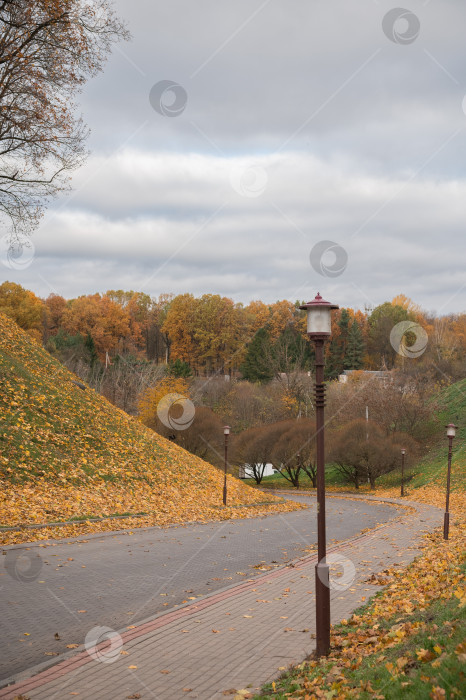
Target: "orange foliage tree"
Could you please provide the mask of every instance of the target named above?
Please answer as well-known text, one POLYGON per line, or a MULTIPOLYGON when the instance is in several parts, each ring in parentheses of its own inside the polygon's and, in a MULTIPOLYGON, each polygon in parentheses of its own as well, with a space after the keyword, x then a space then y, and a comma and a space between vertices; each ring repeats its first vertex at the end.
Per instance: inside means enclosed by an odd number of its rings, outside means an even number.
POLYGON ((169 376, 164 378, 154 386, 149 388, 143 392, 140 398, 138 408, 139 414, 139 418, 146 426, 163 433, 164 429, 157 414, 157 409, 162 399, 172 394, 176 394, 189 399, 189 389, 187 381, 182 378, 177 378, 169 376))
POLYGON ((70 302, 63 314, 62 321, 62 328, 72 335, 79 334, 85 336, 90 335, 94 342, 97 352, 101 358, 105 357, 105 353, 114 350, 118 345, 120 339, 127 337, 130 331, 129 313, 118 304, 105 295, 97 294, 79 297, 70 302))
POLYGON ((244 311, 241 305, 235 304, 231 299, 218 295, 208 294, 196 299, 191 293, 175 296, 168 306, 162 328, 168 335, 171 347, 171 357, 186 362, 197 371, 204 368, 207 373, 224 372, 231 368, 238 367, 244 359, 245 345, 244 339, 246 324, 244 320, 244 311))
POLYGON ((42 300, 37 297, 33 292, 25 289, 19 285, 11 282, 4 282, 0 287, 0 313, 3 313, 11 318, 30 335, 40 342, 42 335, 42 325, 44 313, 44 306, 42 300))

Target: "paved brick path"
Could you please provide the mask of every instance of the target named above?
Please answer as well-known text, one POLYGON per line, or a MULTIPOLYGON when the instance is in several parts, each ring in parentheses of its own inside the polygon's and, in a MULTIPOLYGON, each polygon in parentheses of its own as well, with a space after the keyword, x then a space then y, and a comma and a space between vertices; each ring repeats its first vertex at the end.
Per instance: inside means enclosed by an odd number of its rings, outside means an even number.
MULTIPOLYGON (((231 521, 189 524, 170 528, 137 528, 132 533, 107 533, 81 537, 74 541, 52 541, 47 547, 41 542, 4 548, 5 555, 0 555, 0 689, 4 680, 67 651, 66 645, 72 643, 83 644, 89 630, 98 625, 118 630, 128 625, 137 625, 146 618, 182 605, 188 597, 201 597, 262 573, 256 566, 278 567, 307 554, 316 541, 316 498, 309 494, 297 497, 309 506, 306 510, 231 521), (12 569, 26 569, 30 566, 26 583, 15 579, 10 573, 12 569)), ((369 504, 345 499, 330 498, 327 509, 327 531, 329 540, 340 541, 358 534, 365 528, 372 528, 397 516, 399 511, 388 504, 373 503, 369 504)))
MULTIPOLYGON (((48 700, 77 697, 81 700, 121 700, 132 697, 178 700, 185 697, 212 700, 222 698, 224 690, 248 687, 253 689, 274 678, 291 663, 300 661, 314 649, 314 576, 315 556, 309 556, 283 568, 272 571, 259 578, 226 588, 168 613, 158 615, 130 629, 120 630, 122 647, 115 638, 115 657, 107 641, 100 645, 94 655, 100 655, 103 661, 96 660, 85 650, 74 653, 50 668, 0 691, 0 700, 11 700, 22 693, 32 700, 48 700)), ((442 512, 433 507, 410 503, 411 509, 380 528, 342 544, 329 548, 329 552, 344 557, 343 577, 335 577, 331 595, 333 624, 344 617, 381 588, 364 582, 371 574, 394 564, 410 562, 418 553, 422 534, 442 523, 442 512), (355 579, 345 587, 341 585, 352 572, 355 579)), ((384 499, 396 503, 402 503, 396 499, 384 499)))

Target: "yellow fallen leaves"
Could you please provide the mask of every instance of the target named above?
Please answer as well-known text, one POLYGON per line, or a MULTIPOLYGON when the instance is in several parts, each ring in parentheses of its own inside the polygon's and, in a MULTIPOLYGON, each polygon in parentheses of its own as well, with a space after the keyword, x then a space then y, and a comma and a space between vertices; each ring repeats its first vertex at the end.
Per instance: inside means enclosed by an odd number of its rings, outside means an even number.
MULTIPOLYGON (((422 554, 410 567, 394 566, 375 577, 377 584, 382 577, 387 588, 361 612, 341 621, 341 630, 332 630, 332 651, 326 659, 303 664, 294 670, 292 698, 331 698, 342 700, 364 697, 385 698, 384 689, 372 688, 367 681, 354 685, 347 672, 357 671, 367 656, 387 670, 392 678, 399 681, 402 688, 409 686, 409 670, 414 666, 439 669, 447 656, 442 643, 435 643, 431 649, 420 647, 411 652, 409 646, 415 634, 424 634, 428 624, 418 613, 429 609, 432 602, 458 599, 460 607, 466 604, 465 576, 461 567, 465 559, 466 499, 464 492, 458 491, 453 494, 452 505, 456 515, 450 520, 450 540, 444 541, 442 527, 425 537, 422 554), (386 659, 385 650, 395 649, 402 644, 403 653, 393 660, 394 652, 390 652, 391 662, 386 659)), ((419 490, 419 500, 435 505, 439 503, 438 489, 426 487, 419 490)), ((431 685, 433 681, 428 675, 421 675, 421 681, 430 685, 430 697, 436 700, 447 697, 445 691, 440 685, 431 685)), ((458 660, 466 663, 466 642, 457 645, 454 652, 458 660)), ((411 500, 416 500, 418 494, 414 490, 410 495, 411 500)), ((444 624, 448 628, 449 624, 447 620, 444 624)))
POLYGON ((0 532, 1 542, 5 544, 79 535, 110 530, 195 521, 205 521, 258 516, 270 512, 280 512, 299 509, 301 504, 281 503, 272 495, 267 497, 228 475, 228 508, 222 508, 223 475, 215 468, 154 433, 89 389, 81 390, 72 382, 77 379, 9 319, 0 314, 0 368, 2 379, 0 406, 3 421, 0 430, 0 525, 48 524, 44 529, 24 529, 19 532, 0 532), (53 522, 104 516, 108 520, 93 522, 89 520, 59 528, 53 526, 53 522), (117 520, 110 516, 143 513, 142 517, 117 520))

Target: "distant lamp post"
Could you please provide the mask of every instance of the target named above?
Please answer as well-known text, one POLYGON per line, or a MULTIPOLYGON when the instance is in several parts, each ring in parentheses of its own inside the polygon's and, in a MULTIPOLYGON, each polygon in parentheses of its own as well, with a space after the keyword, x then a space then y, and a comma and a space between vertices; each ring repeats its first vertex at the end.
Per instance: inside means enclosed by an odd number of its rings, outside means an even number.
POLYGON ((402 448, 404 449, 401 449, 401 495, 403 498, 404 494, 404 469, 405 461, 406 449, 402 448))
POLYGON ((325 503, 325 466, 324 443, 324 418, 325 396, 324 373, 324 343, 331 337, 331 311, 340 307, 323 300, 319 293, 314 300, 298 307, 307 312, 307 333, 315 348, 315 380, 316 426, 317 496, 318 556, 315 579, 316 583, 316 656, 326 656, 330 650, 330 602, 329 569, 326 559, 326 526, 325 503))
POLYGON ((451 423, 446 426, 446 433, 449 440, 448 459, 447 482, 446 507, 444 517, 444 539, 448 541, 449 535, 449 508, 450 486, 451 471, 452 451, 452 443, 456 433, 457 426, 451 423))
POLYGON ((226 425, 223 430, 224 434, 224 475, 223 498, 223 505, 226 505, 227 501, 227 458, 228 442, 228 438, 230 431, 230 427, 226 425))

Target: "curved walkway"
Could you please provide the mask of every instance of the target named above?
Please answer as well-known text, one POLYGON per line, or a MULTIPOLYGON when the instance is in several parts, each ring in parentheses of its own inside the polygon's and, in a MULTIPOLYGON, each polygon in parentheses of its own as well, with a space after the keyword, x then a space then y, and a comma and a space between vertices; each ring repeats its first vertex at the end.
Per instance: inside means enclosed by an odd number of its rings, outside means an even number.
MULTIPOLYGON (((132 531, 107 532, 66 540, 39 541, 29 545, 23 543, 3 548, 4 555, 0 557, 0 616, 2 631, 0 638, 0 689, 2 681, 47 660, 51 662, 67 651, 67 644, 83 644, 89 630, 97 626, 106 626, 117 630, 129 625, 138 625, 149 616, 164 612, 228 586, 262 574, 264 570, 278 567, 309 553, 316 542, 316 497, 310 494, 299 499, 306 502, 308 509, 285 513, 275 513, 262 517, 203 523, 193 523, 165 528, 156 527, 136 528, 132 531)), ((327 506, 327 530, 329 541, 341 541, 398 516, 398 510, 387 504, 362 504, 344 499, 329 499, 327 506)))
MULTIPOLYGON (((0 700, 11 700, 22 693, 32 700, 48 700, 76 696, 81 700, 122 700, 130 697, 165 700, 188 698, 215 700, 225 697, 224 690, 249 687, 253 689, 274 678, 290 664, 299 662, 313 651, 315 620, 314 575, 315 555, 310 555, 273 571, 202 597, 173 611, 159 614, 138 625, 130 625, 111 640, 92 648, 75 651, 47 670, 33 669, 23 675, 27 677, 0 691, 0 700)), ((343 577, 334 579, 331 592, 332 622, 348 617, 355 608, 382 587, 365 583, 371 575, 395 564, 406 564, 418 555, 423 534, 442 523, 442 511, 430 506, 393 499, 375 499, 411 507, 400 510, 397 518, 372 531, 328 548, 329 554, 336 555, 343 565, 343 577)))

